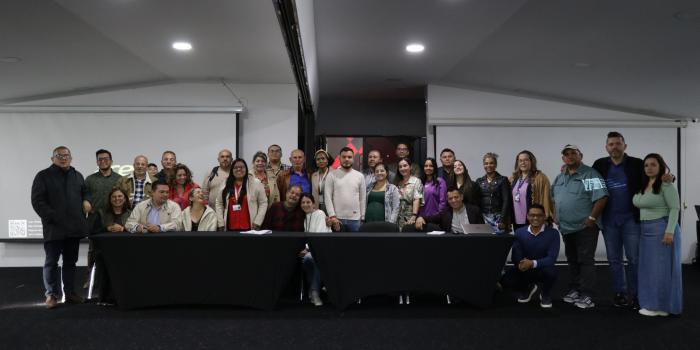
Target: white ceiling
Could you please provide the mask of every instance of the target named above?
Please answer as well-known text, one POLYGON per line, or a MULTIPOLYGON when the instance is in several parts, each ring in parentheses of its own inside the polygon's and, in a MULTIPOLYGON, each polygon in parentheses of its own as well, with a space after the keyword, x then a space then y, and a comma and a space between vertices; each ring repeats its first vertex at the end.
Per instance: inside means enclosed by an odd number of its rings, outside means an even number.
POLYGON ((21 57, 21 63, 0 63, 0 103, 24 102, 80 92, 141 85, 171 80, 192 80, 221 79, 241 83, 294 83, 290 63, 271 1, 198 0, 194 1, 150 0, 2 0, 0 7, 0 57, 21 57), (190 40, 195 48, 188 53, 176 52, 169 46, 176 40, 190 40))
POLYGON ((693 0, 516 0, 503 1, 483 0, 321 0, 316 0, 315 8, 320 88, 321 97, 424 98, 423 86, 433 84, 482 89, 623 111, 636 112, 672 118, 697 116, 700 112, 700 41, 700 20, 681 21, 673 17, 679 11, 700 12, 700 3, 693 0), (410 41, 421 41, 427 48, 420 56, 406 54, 403 47, 410 41), (589 64, 587 68, 576 67, 577 63, 589 64))
MULTIPOLYGON (((326 97, 394 99, 399 98, 424 99, 426 84, 478 89, 671 118, 694 117, 700 114, 700 44, 700 20, 679 21, 673 15, 680 11, 700 11, 700 3, 694 0, 438 0, 314 0, 314 11, 320 95, 326 97), (420 55, 407 55, 403 47, 412 40, 424 43, 427 51, 420 55), (576 68, 576 62, 589 64, 588 68, 576 68)), ((21 63, 0 63, 0 104, 27 102, 82 93, 179 81, 226 80, 239 83, 294 83, 294 78, 271 0, 208 0, 186 1, 164 0, 4 0, 0 2, 0 62, 3 57, 21 57, 21 63), (171 50, 170 42, 180 39, 192 40, 194 51, 182 54, 171 50)))

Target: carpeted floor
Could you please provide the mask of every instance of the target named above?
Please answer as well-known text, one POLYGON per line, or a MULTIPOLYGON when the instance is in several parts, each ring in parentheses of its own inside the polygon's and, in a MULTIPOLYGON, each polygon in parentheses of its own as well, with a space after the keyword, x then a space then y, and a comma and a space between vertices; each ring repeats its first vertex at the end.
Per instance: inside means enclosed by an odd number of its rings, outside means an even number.
MULTIPOLYGON (((268 312, 236 307, 171 307, 126 311, 89 304, 65 306, 50 311, 44 308, 40 268, 0 268, 0 349, 305 349, 603 349, 700 349, 700 267, 684 265, 684 313, 681 317, 650 318, 612 307, 608 268, 602 265, 598 270, 598 306, 591 310, 581 310, 555 299, 554 309, 542 310, 536 301, 526 305, 518 304, 509 292, 496 294, 492 307, 483 311, 460 303, 446 305, 444 298, 426 295, 412 295, 412 305, 398 305, 396 298, 387 296, 370 297, 340 314, 330 304, 319 308, 296 302, 291 295, 282 300, 276 311, 268 312)), ((567 278, 566 268, 562 267, 554 297, 565 291, 567 278)))

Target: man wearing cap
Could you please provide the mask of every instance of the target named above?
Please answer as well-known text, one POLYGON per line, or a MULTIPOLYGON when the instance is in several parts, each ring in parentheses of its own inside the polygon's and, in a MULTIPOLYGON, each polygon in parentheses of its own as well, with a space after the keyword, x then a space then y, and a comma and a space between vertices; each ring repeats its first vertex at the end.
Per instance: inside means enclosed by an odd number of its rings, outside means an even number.
POLYGON ((554 180, 551 191, 554 202, 555 220, 559 227, 565 246, 565 252, 571 276, 570 289, 562 300, 583 309, 592 308, 595 304, 592 299, 596 276, 594 258, 599 232, 599 227, 602 227, 600 218, 608 198, 608 193, 605 181, 597 171, 582 163, 583 154, 578 146, 567 144, 562 151, 562 159, 566 167, 554 180))

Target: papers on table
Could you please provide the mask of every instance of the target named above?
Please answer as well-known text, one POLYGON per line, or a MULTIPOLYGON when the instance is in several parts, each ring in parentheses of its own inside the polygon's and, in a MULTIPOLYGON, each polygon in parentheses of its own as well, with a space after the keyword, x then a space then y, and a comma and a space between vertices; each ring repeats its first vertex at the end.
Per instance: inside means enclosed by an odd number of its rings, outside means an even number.
POLYGON ((431 231, 426 233, 429 235, 440 235, 445 234, 445 231, 431 231))
POLYGON ((273 232, 270 230, 250 230, 248 231, 242 231, 239 233, 245 234, 249 234, 258 235, 269 234, 273 232))

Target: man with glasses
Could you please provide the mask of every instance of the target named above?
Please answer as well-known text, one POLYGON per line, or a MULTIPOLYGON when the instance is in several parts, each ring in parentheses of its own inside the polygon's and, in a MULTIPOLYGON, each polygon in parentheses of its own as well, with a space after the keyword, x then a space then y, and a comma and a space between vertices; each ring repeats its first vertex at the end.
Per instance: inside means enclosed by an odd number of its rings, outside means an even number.
POLYGON ((268 146, 268 162, 266 166, 266 171, 272 175, 276 178, 281 171, 288 170, 291 166, 281 162, 282 155, 282 150, 280 146, 276 144, 268 146))
MULTIPOLYGON (((422 163, 416 161, 411 157, 410 153, 410 149, 408 143, 401 142, 397 144, 395 153, 397 158, 396 159, 396 163, 390 164, 388 166, 388 171, 394 174, 398 174, 398 161, 403 158, 407 158, 411 160, 411 175, 420 178, 422 175, 422 163)), ((389 180, 393 182, 393 178, 389 180)))
POLYGON ((84 299, 74 292, 76 264, 78 257, 80 239, 88 233, 88 228, 86 216, 92 209, 87 188, 83 176, 74 168, 70 165, 72 160, 70 150, 64 146, 60 146, 54 149, 51 159, 53 163, 50 167, 39 172, 34 178, 31 194, 31 203, 37 215, 41 218, 44 238, 45 261, 43 269, 43 277, 46 299, 45 303, 47 308, 52 309, 57 306, 59 296, 63 294, 66 303, 82 303, 84 299), (59 276, 58 260, 62 257, 63 263, 59 276))
POLYGON ((545 219, 545 211, 543 206, 539 204, 532 204, 528 211, 527 216, 530 225, 519 228, 515 231, 511 257, 514 266, 506 272, 502 279, 502 284, 507 287, 515 289, 518 293, 518 303, 528 303, 539 289, 540 307, 545 308, 552 308, 551 290, 557 278, 557 271, 555 265, 559 253, 560 245, 559 232, 555 229, 544 225, 545 219))
MULTIPOLYGON (((98 171, 88 176, 84 181, 91 199, 92 207, 92 211, 88 218, 88 225, 91 231, 97 232, 102 230, 100 215, 106 208, 110 191, 115 187, 122 176, 113 171, 111 167, 113 162, 111 152, 105 149, 96 150, 96 162, 98 171)), ((88 274, 85 282, 82 288, 87 288, 89 285, 90 270, 94 264, 94 248, 91 240, 89 247, 87 256, 88 270, 88 274)))

